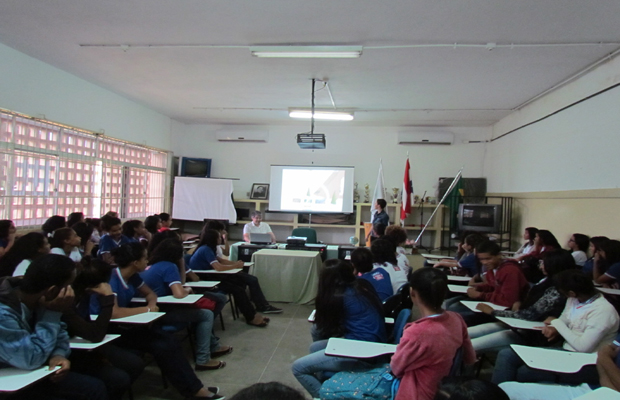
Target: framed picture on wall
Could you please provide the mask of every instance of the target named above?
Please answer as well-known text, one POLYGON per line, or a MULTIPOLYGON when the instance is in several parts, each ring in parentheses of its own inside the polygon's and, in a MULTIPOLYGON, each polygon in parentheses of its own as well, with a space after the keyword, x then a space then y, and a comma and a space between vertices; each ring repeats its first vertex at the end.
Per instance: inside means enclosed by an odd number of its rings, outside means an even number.
POLYGON ((254 183, 252 186, 251 194, 250 199, 266 200, 268 199, 269 189, 269 184, 259 183, 254 183))

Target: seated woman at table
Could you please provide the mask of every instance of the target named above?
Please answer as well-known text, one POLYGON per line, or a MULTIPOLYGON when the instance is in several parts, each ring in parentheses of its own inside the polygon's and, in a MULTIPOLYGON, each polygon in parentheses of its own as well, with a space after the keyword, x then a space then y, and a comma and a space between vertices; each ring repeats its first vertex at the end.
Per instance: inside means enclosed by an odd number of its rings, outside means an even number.
MULTIPOLYGON (((562 349, 569 351, 588 353, 596 351, 614 339, 618 330, 619 320, 618 314, 614 308, 594 286, 592 280, 579 271, 572 269, 558 273, 555 279, 557 291, 567 297, 566 307, 559 318, 550 317, 545 320, 542 333, 549 341, 553 341, 557 338, 564 338, 562 349)), ((509 346, 498 353, 492 380, 496 384, 509 381, 529 382, 550 381, 560 381, 564 383, 578 382, 594 383, 598 381, 595 370, 589 366, 584 367, 579 373, 558 375, 554 373, 529 368, 509 346)))
POLYGON ((74 262, 79 263, 83 255, 79 252, 79 247, 81 243, 81 239, 73 229, 68 227, 63 228, 60 228, 52 232, 48 237, 51 248, 50 253, 53 254, 63 255, 71 258, 74 262))
MULTIPOLYGON (((239 308, 244 316, 248 324, 259 327, 266 327, 270 319, 262 316, 260 313, 281 313, 282 310, 269 304, 265 298, 257 278, 242 271, 235 274, 222 274, 217 277, 220 282, 220 287, 233 295, 236 304, 239 308), (246 293, 246 286, 249 287, 251 297, 257 309, 255 309, 246 293)), ((217 231, 208 229, 203 231, 199 244, 190 261, 190 268, 194 271, 203 271, 207 270, 224 271, 234 269, 243 268, 243 261, 234 262, 230 261, 218 260, 216 256, 217 247, 221 242, 221 234, 217 231)))
POLYGON ((131 240, 126 236, 122 234, 122 230, 121 219, 114 217, 109 217, 105 218, 102 218, 102 227, 107 233, 102 236, 99 243, 98 256, 101 259, 111 264, 115 262, 112 255, 112 251, 120 246, 131 242, 131 240))
POLYGON ((583 273, 592 278, 594 269, 596 263, 600 262, 600 255, 601 245, 611 239, 605 236, 595 236, 590 238, 590 243, 589 248, 590 258, 586 261, 581 269, 583 273))
MULTIPOLYGON (((576 268, 575 262, 570 252, 563 250, 553 250, 544 254, 540 267, 545 278, 531 288, 523 302, 517 302, 513 305, 512 310, 493 310, 490 306, 480 303, 477 307, 480 311, 495 317, 516 318, 531 321, 540 321, 542 327, 542 321, 549 317, 559 317, 565 307, 566 297, 560 294, 554 284, 554 276, 562 271, 576 268)), ((526 331, 518 333, 510 329, 505 324, 499 322, 491 322, 468 328, 468 332, 474 348, 478 352, 483 352, 491 350, 497 350, 511 344, 523 344, 536 345, 542 337, 537 331, 526 331)))
POLYGON ((223 222, 216 220, 211 220, 206 223, 206 226, 202 229, 213 229, 219 231, 222 237, 221 242, 217 249, 217 257, 222 258, 230 256, 230 246, 228 240, 228 234, 226 230, 226 227, 223 222))
POLYGON ((352 358, 327 356, 325 350, 329 337, 343 337, 349 339, 386 343, 387 339, 382 305, 373 288, 367 281, 356 278, 353 272, 353 267, 348 261, 333 259, 325 261, 323 269, 320 273, 318 291, 316 299, 316 315, 315 322, 311 329, 312 338, 314 343, 310 346, 310 354, 295 361, 292 366, 292 373, 301 384, 314 398, 318 398, 322 382, 317 375, 322 372, 329 371, 337 372, 347 370, 366 369, 371 366, 368 362, 352 358))
POLYGON ((616 240, 608 240, 601 244, 597 262, 595 262, 593 273, 594 280, 598 283, 607 285, 614 288, 620 288, 620 241, 616 240))
POLYGON ((144 247, 148 247, 149 241, 151 237, 151 233, 147 231, 145 227, 143 222, 139 220, 130 220, 122 223, 122 234, 124 235, 132 241, 136 241, 142 243, 144 247))
MULTIPOLYGON (((213 387, 205 388, 192 369, 181 348, 180 344, 172 334, 163 331, 156 326, 140 326, 122 330, 122 336, 114 342, 119 346, 152 353, 162 373, 183 396, 194 398, 202 398, 219 399, 223 396, 217 395, 217 388, 213 387)), ((146 251, 142 245, 134 242, 122 245, 111 252, 118 267, 112 270, 109 283, 112 290, 115 294, 112 318, 118 318, 159 311, 157 304, 157 296, 140 278, 139 273, 145 270, 147 266, 147 256, 146 251), (147 301, 147 305, 143 306, 130 308, 131 300, 139 292, 147 301)), ((99 314, 101 308, 96 299, 90 298, 90 314, 99 314)))
MULTIPOLYGON (((72 285, 75 292, 75 306, 63 315, 63 320, 67 325, 70 336, 78 336, 94 343, 102 341, 105 337, 108 330, 114 304, 114 294, 108 282, 112 267, 103 261, 86 256, 81 261, 78 275, 72 285), (100 308, 98 316, 92 321, 89 311, 91 298, 98 302, 100 308)), ((110 399, 121 399, 134 382, 144 370, 145 364, 141 357, 134 353, 116 345, 114 341, 103 345, 89 351, 74 351, 69 358, 75 371, 101 379, 107 387, 110 399)))
MULTIPOLYGON (((196 353, 196 365, 195 369, 199 371, 224 368, 227 363, 210 359, 222 356, 232 352, 232 346, 220 346, 219 339, 212 333, 214 316, 212 310, 203 308, 200 303, 190 306, 168 307, 166 315, 156 322, 164 326, 172 326, 180 329, 191 323, 195 335, 196 353)), ((182 287, 185 280, 185 268, 181 263, 183 256, 183 245, 175 239, 166 239, 158 245, 150 255, 146 270, 139 274, 147 286, 156 293, 158 297, 173 295, 176 298, 184 298, 193 293, 191 288, 182 287)))

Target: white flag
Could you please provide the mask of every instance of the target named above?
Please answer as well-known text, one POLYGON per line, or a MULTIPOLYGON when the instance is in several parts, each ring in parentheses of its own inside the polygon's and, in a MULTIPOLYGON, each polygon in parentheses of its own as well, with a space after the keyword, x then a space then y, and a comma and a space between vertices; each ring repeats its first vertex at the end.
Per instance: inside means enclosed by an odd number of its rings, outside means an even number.
POLYGON ((383 199, 385 194, 384 185, 383 173, 382 168, 382 161, 380 161, 379 171, 373 195, 371 206, 371 212, 372 214, 371 219, 371 223, 373 222, 375 215, 377 211, 374 207, 378 199, 383 199))

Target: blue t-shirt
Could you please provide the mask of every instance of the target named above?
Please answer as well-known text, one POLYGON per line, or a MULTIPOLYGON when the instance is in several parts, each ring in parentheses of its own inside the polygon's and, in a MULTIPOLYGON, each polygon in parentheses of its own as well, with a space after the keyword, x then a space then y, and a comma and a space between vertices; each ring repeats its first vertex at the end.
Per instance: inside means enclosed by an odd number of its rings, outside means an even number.
POLYGON ((613 278, 618 282, 620 282, 620 262, 612 264, 605 273, 607 275, 613 278))
POLYGON ((218 262, 215 254, 212 249, 207 246, 208 245, 203 245, 197 249, 194 253, 191 258, 189 267, 192 270, 202 271, 207 270, 213 270, 212 263, 218 262))
POLYGON ((101 256, 101 254, 110 252, 114 249, 124 244, 132 243, 131 241, 126 235, 122 235, 118 242, 107 234, 102 236, 99 243, 98 256, 101 256))
POLYGON ((164 296, 171 295, 172 293, 170 286, 174 284, 181 284, 181 279, 177 265, 171 262, 166 261, 162 261, 147 267, 145 271, 141 272, 140 275, 146 285, 159 296, 164 296))
POLYGON ((388 273, 385 269, 379 267, 371 271, 363 274, 358 277, 367 281, 374 287, 380 300, 383 301, 394 294, 392 284, 390 277, 388 273))
POLYGON ((593 275, 594 263, 594 259, 593 257, 586 260, 586 261, 581 269, 584 274, 591 277, 593 275))
POLYGON ((386 228, 389 224, 389 215, 384 211, 380 212, 376 212, 372 221, 373 225, 379 223, 385 224, 386 228))
MULTIPOLYGON (((119 268, 115 268, 112 272, 109 283, 113 292, 115 293, 118 307, 129 307, 131 303, 131 299, 135 297, 137 290, 145 284, 139 274, 134 274, 126 283, 121 274, 119 268)), ((99 314, 99 303, 96 296, 91 296, 90 309, 91 314, 99 314)))
POLYGON ((476 256, 473 252, 463 256, 458 262, 461 268, 465 270, 470 277, 476 275, 478 272, 478 261, 476 256))
POLYGON ((370 304, 369 300, 362 295, 356 292, 353 288, 350 287, 345 290, 343 302, 344 302, 344 321, 345 333, 344 337, 348 339, 385 343, 387 340, 387 336, 385 328, 385 321, 381 314, 370 304))

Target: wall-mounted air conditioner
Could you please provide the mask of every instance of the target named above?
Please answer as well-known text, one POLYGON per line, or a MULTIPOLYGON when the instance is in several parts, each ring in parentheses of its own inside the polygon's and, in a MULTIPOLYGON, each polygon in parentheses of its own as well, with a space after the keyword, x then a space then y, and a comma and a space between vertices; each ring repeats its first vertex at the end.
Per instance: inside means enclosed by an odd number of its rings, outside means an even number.
POLYGON ((398 144, 405 145, 451 145, 454 141, 454 135, 452 132, 442 131, 403 131, 398 133, 398 144))
POLYGON ((227 127, 216 131, 216 137, 218 141, 223 142, 267 142, 269 135, 269 129, 261 126, 242 126, 238 127, 227 127))

